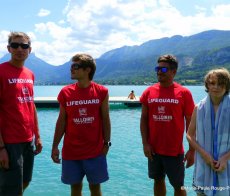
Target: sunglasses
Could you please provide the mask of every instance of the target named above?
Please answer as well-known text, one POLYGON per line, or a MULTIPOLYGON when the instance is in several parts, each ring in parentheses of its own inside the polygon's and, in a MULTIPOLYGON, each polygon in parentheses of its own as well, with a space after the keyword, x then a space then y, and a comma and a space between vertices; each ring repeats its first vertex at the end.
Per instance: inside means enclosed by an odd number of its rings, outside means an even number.
POLYGON ((159 66, 155 67, 155 72, 157 72, 162 71, 160 72, 165 73, 170 69, 167 67, 162 67, 159 66))
POLYGON ((72 65, 71 63, 71 69, 76 70, 81 69, 79 68, 84 68, 84 66, 77 63, 73 63, 72 65))
POLYGON ((17 49, 19 46, 23 49, 27 49, 31 46, 29 44, 21 43, 12 42, 12 44, 11 42, 9 46, 12 48, 17 49))

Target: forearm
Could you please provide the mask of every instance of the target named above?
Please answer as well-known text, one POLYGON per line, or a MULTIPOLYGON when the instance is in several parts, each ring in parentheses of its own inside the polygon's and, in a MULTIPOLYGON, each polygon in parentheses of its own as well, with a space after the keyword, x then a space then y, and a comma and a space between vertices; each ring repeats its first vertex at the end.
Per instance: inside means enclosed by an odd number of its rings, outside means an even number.
POLYGON ((0 130, 0 147, 3 147, 5 145, 3 139, 1 132, 0 130))
POLYGON ((39 139, 40 139, 40 135, 38 121, 37 111, 35 105, 34 106, 34 133, 36 140, 39 139))
POLYGON ((230 160, 230 149, 229 151, 225 153, 222 157, 224 157, 227 161, 230 160))
POLYGON ((104 141, 106 141, 106 142, 111 140, 111 125, 109 117, 107 117, 107 118, 103 123, 103 133, 104 141))
POLYGON ((140 128, 142 140, 143 145, 149 144, 148 143, 148 138, 149 134, 148 125, 147 119, 142 116, 141 119, 140 128))
POLYGON ((65 132, 65 123, 61 122, 60 118, 59 120, 58 118, 56 125, 54 136, 53 141, 52 149, 57 148, 65 132))
POLYGON ((56 124, 54 136, 53 141, 52 149, 57 148, 65 132, 67 120, 67 115, 64 107, 60 104, 60 109, 58 118, 56 124))
POLYGON ((56 128, 54 135, 53 144, 52 145, 52 149, 57 148, 58 148, 58 146, 64 134, 64 131, 61 129, 56 128))
MULTIPOLYGON (((191 121, 191 117, 190 116, 186 116, 185 118, 186 124, 186 133, 188 133, 189 126, 191 121)), ((189 141, 189 149, 190 151, 194 151, 195 150, 190 143, 189 141)))
POLYGON ((54 162, 56 163, 60 163, 60 159, 59 156, 60 152, 59 151, 58 146, 65 132, 65 123, 66 125, 65 118, 65 113, 62 107, 61 106, 61 111, 60 111, 58 119, 56 125, 53 141, 51 153, 51 157, 54 162))
POLYGON ((101 112, 103 127, 102 126, 103 130, 103 138, 105 142, 106 142, 110 141, 111 137, 111 125, 109 113, 109 96, 107 95, 102 104, 101 108, 101 112))
POLYGON ((187 134, 187 139, 189 143, 189 148, 196 151, 203 157, 204 157, 207 152, 202 148, 196 140, 195 137, 193 137, 187 134))
POLYGON ((1 121, 3 120, 0 118, 0 147, 5 145, 4 144, 4 143, 1 131, 2 123, 1 121))
POLYGON ((111 125, 109 113, 109 106, 107 105, 105 105, 103 109, 102 107, 102 115, 103 131, 103 138, 105 142, 106 142, 110 141, 111 137, 111 125))
POLYGON ((149 111, 148 113, 148 107, 146 105, 142 104, 142 110, 140 122, 140 129, 142 138, 142 142, 144 146, 147 145, 148 145, 149 132, 148 119, 149 113, 148 115, 149 111))

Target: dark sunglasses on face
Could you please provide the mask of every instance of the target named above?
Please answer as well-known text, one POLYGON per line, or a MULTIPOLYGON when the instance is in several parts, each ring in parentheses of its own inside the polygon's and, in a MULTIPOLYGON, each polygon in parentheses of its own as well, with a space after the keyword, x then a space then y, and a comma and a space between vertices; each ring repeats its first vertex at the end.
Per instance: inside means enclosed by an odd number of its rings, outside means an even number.
POLYGON ((162 67, 159 66, 155 67, 155 72, 157 72, 162 71, 160 72, 165 73, 170 69, 167 67, 162 67))
POLYGON ((81 68, 83 68, 85 67, 77 63, 73 63, 72 65, 71 63, 71 69, 77 70, 81 68))
POLYGON ((11 42, 9 46, 12 48, 17 49, 19 46, 23 49, 27 49, 31 46, 28 44, 24 43, 20 43, 12 42, 12 44, 11 42))

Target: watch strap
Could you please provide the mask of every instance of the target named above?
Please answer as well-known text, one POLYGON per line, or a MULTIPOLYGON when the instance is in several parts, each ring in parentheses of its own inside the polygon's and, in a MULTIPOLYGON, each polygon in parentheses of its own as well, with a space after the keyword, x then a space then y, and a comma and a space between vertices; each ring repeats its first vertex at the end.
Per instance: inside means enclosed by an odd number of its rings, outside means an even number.
POLYGON ((105 140, 104 145, 105 146, 111 147, 110 146, 112 145, 110 141, 108 141, 106 142, 105 140))

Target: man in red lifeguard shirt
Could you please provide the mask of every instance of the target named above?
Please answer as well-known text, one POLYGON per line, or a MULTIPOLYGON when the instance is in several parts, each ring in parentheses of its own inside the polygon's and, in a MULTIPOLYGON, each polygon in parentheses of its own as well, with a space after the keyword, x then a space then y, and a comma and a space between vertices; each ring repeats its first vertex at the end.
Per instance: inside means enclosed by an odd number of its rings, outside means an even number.
POLYGON ((111 145, 110 138, 111 127, 109 114, 108 93, 108 89, 92 81, 96 68, 95 60, 88 54, 77 54, 72 57, 71 74, 71 79, 77 79, 79 82, 68 85, 61 90, 58 96, 58 100, 60 104, 60 110, 56 125, 51 156, 55 163, 60 163, 58 146, 63 136, 64 138, 62 152, 62 182, 71 185, 71 195, 81 195, 82 189, 82 183, 84 176, 86 176, 89 184, 91 195, 101 195, 100 183, 107 181, 109 177, 107 169, 106 155, 111 145))
POLYGON ((194 162, 194 150, 190 148, 184 158, 183 139, 184 130, 186 125, 186 131, 188 127, 194 107, 194 102, 191 94, 189 90, 173 81, 177 71, 178 65, 177 59, 171 55, 163 55, 158 58, 158 66, 154 68, 157 74, 158 82, 144 91, 140 99, 142 106, 142 110, 140 126, 144 153, 148 160, 148 168, 149 178, 154 179, 154 195, 159 196, 166 196, 165 175, 169 178, 169 182, 174 188, 175 195, 185 196, 187 191, 183 190, 184 180, 184 161, 188 161, 186 167, 190 167, 194 162))
POLYGON ((31 42, 29 36, 22 32, 11 32, 9 36, 7 49, 11 55, 11 60, 0 65, 0 196, 11 195, 15 196, 22 195, 32 178, 32 173, 34 161, 34 154, 37 154, 41 152, 42 148, 38 126, 37 115, 34 100, 34 94, 33 90, 34 80, 34 76, 32 72, 24 66, 24 63, 31 51, 31 42), (36 147, 35 151, 33 150, 34 142, 36 147))

